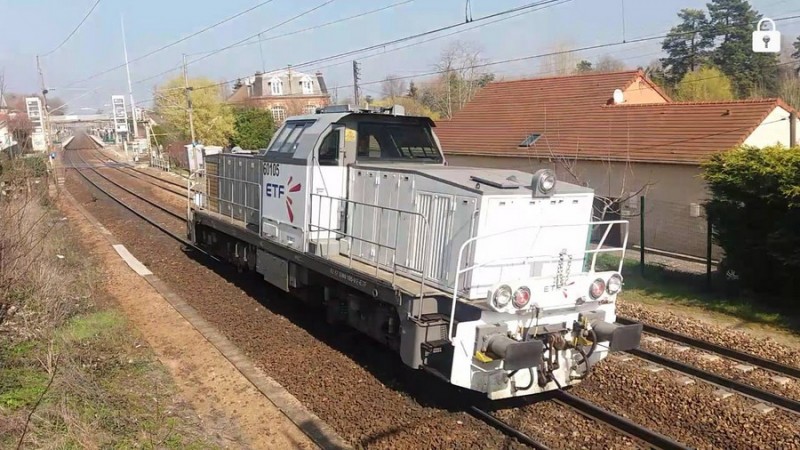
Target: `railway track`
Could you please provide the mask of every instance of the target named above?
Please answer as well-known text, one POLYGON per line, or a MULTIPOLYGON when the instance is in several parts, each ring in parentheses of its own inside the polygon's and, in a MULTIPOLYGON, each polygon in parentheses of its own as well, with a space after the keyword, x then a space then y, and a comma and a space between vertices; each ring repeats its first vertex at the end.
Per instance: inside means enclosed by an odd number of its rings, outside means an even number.
MULTIPOLYGON (((673 439, 605 409, 589 401, 564 390, 557 390, 543 395, 544 401, 550 401, 588 418, 597 423, 601 423, 640 442, 646 448, 666 450, 685 450, 689 447, 673 439)), ((469 412, 490 424, 506 434, 536 449, 547 450, 548 446, 493 415, 489 412, 476 406, 471 406, 469 412)))
MULTIPOLYGON (((134 207, 127 201, 114 194, 83 172, 87 170, 103 179, 106 182, 125 192, 154 209, 168 216, 173 219, 185 224, 187 220, 184 216, 169 209, 128 188, 104 175, 86 161, 80 153, 80 150, 69 150, 70 154, 74 153, 80 161, 80 165, 76 165, 74 160, 71 157, 66 160, 71 164, 68 168, 74 169, 79 176, 97 190, 109 198, 140 218, 182 244, 206 254, 206 252, 199 248, 176 232, 171 229, 150 214, 147 214, 134 207)), ((96 145, 92 140, 90 144, 82 144, 84 148, 94 148, 96 145)), ((78 138, 70 142, 69 148, 75 148, 79 147, 75 143, 78 138)))
MULTIPOLYGON (((727 347, 722 346, 706 341, 659 327, 643 323, 643 331, 652 335, 658 336, 664 339, 679 343, 718 354, 725 357, 745 363, 752 364, 777 373, 796 378, 800 378, 800 368, 789 366, 781 363, 727 347)), ((622 324, 627 324, 638 323, 635 320, 619 316, 616 321, 622 324)))
POLYGON ((99 155, 102 160, 110 161, 115 164, 103 166, 114 169, 129 176, 143 181, 162 190, 178 196, 185 199, 187 186, 170 180, 167 180, 134 167, 130 167, 127 163, 117 160, 105 154, 98 149, 94 149, 95 153, 99 155))
MULTIPOLYGON (((639 348, 626 352, 629 354, 657 365, 674 370, 719 387, 762 402, 771 404, 791 412, 800 414, 800 401, 769 389, 764 382, 760 382, 749 379, 747 374, 757 369, 765 370, 776 375, 783 375, 787 377, 785 383, 796 382, 800 371, 796 368, 750 354, 720 346, 716 344, 650 325, 643 325, 644 331, 653 337, 653 342, 658 342, 662 339, 674 344, 681 344, 675 351, 669 352, 669 348, 656 351, 639 348), (689 363, 675 359, 679 357, 684 360, 689 358, 680 354, 692 348, 706 353, 706 361, 715 362, 720 356, 736 362, 747 364, 750 366, 740 366, 738 379, 734 379, 725 368, 720 367, 710 370, 700 367, 700 361, 689 363), (673 357, 666 356, 662 353, 671 353, 673 357)), ((622 324, 636 323, 636 321, 618 316, 617 321, 622 324)), ((648 336, 644 337, 644 345, 647 346, 648 336)))
MULTIPOLYGON (((602 408, 588 401, 564 391, 556 391, 551 400, 565 407, 600 424, 604 424, 620 432, 643 442, 652 448, 669 449, 683 449, 687 447, 669 438, 602 408)), ((195 247, 192 243, 171 230, 149 214, 141 211, 88 176, 82 171, 87 170, 99 176, 106 182, 144 202, 151 208, 167 214, 183 222, 185 218, 101 174, 97 169, 87 162, 78 150, 72 150, 80 160, 81 166, 76 166, 71 158, 68 160, 79 176, 96 189, 129 211, 183 245, 197 250, 205 254, 203 250, 195 247)), ((537 449, 550 449, 547 445, 477 406, 472 406, 467 410, 470 414, 502 433, 529 447, 537 449)), ((71 143, 70 148, 79 148, 78 143, 71 143)))

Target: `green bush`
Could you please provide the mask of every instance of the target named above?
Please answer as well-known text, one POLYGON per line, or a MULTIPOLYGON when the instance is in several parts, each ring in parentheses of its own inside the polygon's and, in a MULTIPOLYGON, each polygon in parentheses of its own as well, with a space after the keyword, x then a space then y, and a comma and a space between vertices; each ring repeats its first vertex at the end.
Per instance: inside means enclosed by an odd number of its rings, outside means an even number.
POLYGON ((704 177, 709 186, 711 197, 706 206, 713 228, 713 238, 725 251, 724 266, 734 271, 743 287, 758 293, 778 294, 770 301, 781 302, 775 298, 791 299, 800 287, 800 224, 800 148, 789 149, 781 146, 758 148, 743 146, 730 151, 714 155, 704 166, 704 177))
POLYGON ((234 110, 234 134, 231 139, 231 144, 246 150, 254 150, 266 148, 273 135, 275 128, 274 121, 271 112, 256 108, 240 108, 234 110))

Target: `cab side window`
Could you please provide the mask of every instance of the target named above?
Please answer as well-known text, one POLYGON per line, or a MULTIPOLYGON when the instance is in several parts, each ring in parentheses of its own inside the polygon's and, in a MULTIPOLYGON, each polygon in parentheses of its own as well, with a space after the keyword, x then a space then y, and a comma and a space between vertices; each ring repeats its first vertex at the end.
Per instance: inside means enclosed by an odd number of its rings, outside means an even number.
POLYGON ((327 135, 323 140, 319 148, 319 156, 318 161, 320 165, 338 165, 340 136, 341 130, 334 130, 327 135))

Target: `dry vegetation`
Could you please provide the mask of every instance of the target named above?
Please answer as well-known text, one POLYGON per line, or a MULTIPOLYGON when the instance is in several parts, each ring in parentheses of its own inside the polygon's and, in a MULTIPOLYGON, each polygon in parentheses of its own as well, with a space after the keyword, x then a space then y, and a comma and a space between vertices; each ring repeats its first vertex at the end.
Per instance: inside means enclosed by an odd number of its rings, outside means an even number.
POLYGON ((70 225, 49 202, 46 179, 33 176, 35 165, 6 162, 0 175, 0 328, 0 448, 215 448, 217 443, 204 437, 196 414, 175 395, 171 380, 151 351, 104 295, 102 271, 80 246, 70 225))

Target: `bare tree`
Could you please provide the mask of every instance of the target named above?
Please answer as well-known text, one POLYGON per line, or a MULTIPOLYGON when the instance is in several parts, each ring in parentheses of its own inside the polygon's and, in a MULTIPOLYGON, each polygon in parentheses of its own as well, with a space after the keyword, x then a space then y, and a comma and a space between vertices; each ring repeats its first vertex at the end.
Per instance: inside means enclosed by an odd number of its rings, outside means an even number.
POLYGON ((7 108, 6 99, 5 100, 6 89, 5 78, 5 74, 4 70, 0 70, 0 109, 2 109, 7 108))
POLYGON ((455 41, 442 52, 439 63, 434 67, 441 73, 430 93, 435 105, 428 105, 433 109, 441 113, 444 117, 449 118, 473 98, 479 89, 494 79, 494 75, 482 69, 486 61, 481 55, 481 49, 475 44, 462 41, 455 41))
POLYGON ((407 84, 405 80, 401 79, 400 80, 398 75, 390 74, 383 80, 381 87, 381 93, 384 99, 393 99, 404 96, 407 92, 407 84))
POLYGON ((625 64, 620 60, 610 55, 602 55, 598 60, 595 66, 595 72, 614 72, 621 71, 625 69, 625 64))
POLYGON ((560 42, 553 47, 550 55, 545 57, 542 63, 543 68, 545 73, 549 75, 567 75, 573 73, 578 63, 578 60, 574 53, 567 51, 573 46, 566 42, 560 42))

